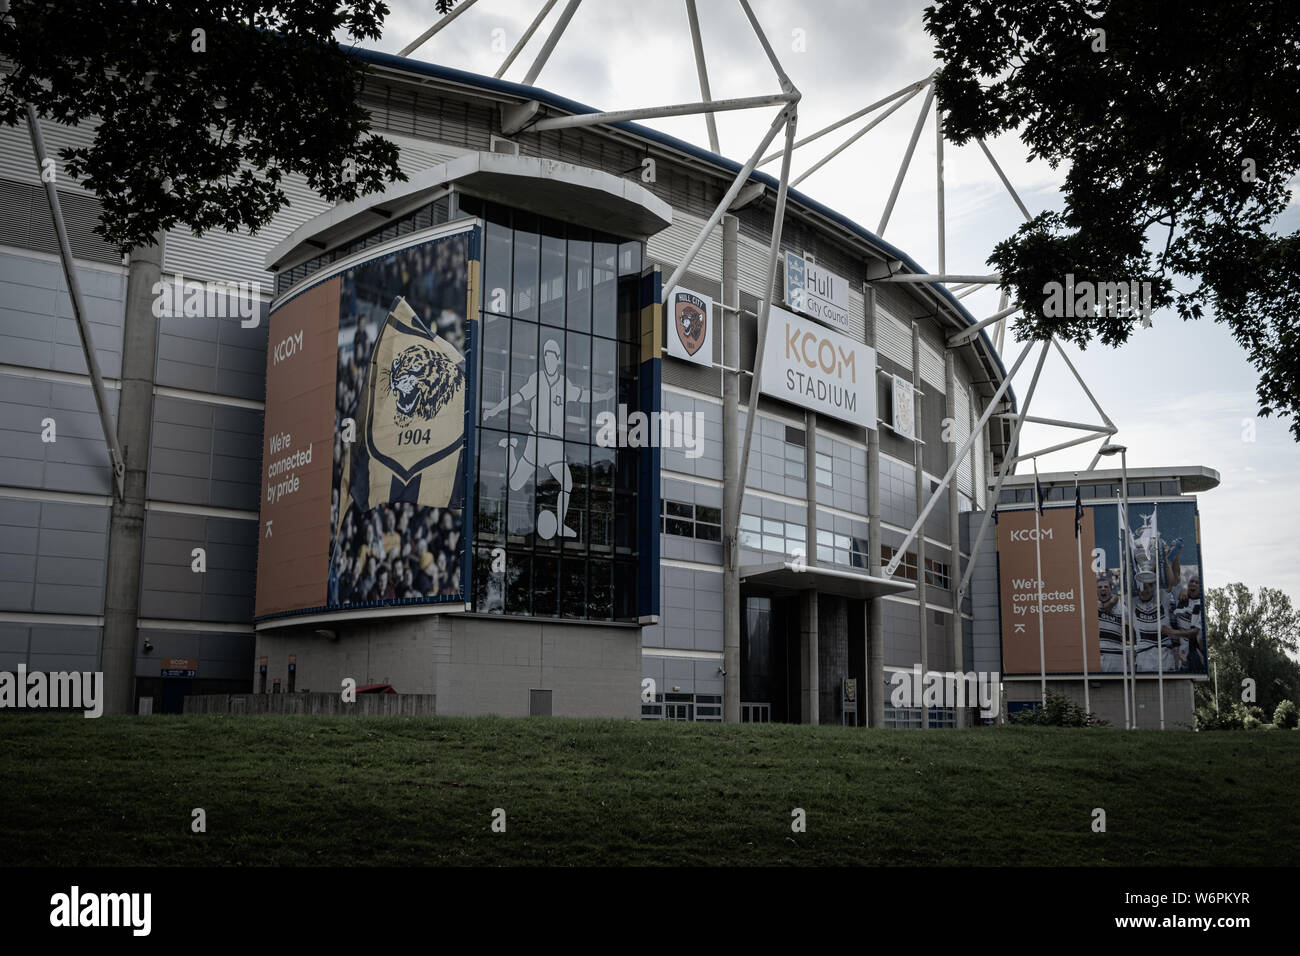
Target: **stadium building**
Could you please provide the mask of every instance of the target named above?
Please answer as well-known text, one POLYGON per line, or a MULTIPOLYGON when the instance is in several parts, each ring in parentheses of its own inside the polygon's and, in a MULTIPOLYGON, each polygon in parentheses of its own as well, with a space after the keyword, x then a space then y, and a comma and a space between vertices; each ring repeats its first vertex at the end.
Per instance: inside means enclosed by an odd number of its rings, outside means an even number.
MULTIPOLYGON (((5 452, 0 469, 0 669, 91 670, 132 657, 135 701, 176 712, 187 695, 338 691, 343 680, 433 696, 440 714, 539 714, 944 727, 979 721, 978 707, 894 695, 913 672, 1004 673, 996 535, 984 536, 967 595, 956 597, 997 471, 1009 454, 1015 395, 1003 388, 986 426, 978 423, 1008 374, 987 335, 945 287, 883 280, 925 270, 903 252, 833 210, 791 189, 774 288, 764 288, 778 182, 756 172, 675 287, 664 287, 741 167, 736 162, 633 123, 534 131, 532 118, 594 112, 543 90, 369 51, 356 51, 373 69, 363 94, 375 131, 399 144, 407 181, 351 203, 330 207, 294 177, 283 183, 292 205, 256 236, 174 232, 131 264, 91 234, 99 203, 66 176, 58 184, 110 406, 128 456, 143 536, 139 554, 118 544, 133 532, 115 487, 26 130, 0 128, 0 318, 6 350, 0 364, 5 452), (725 558, 726 517, 755 381, 759 390, 733 566, 725 558), (884 573, 932 495, 939 499, 890 577, 884 573), (757 376, 758 316, 765 295, 775 303, 757 376)), ((1197 469, 1147 478, 1140 494, 1172 503, 1218 483, 1214 473, 1197 469)), ((1049 674, 1063 691, 1093 686, 1107 717, 1121 700, 1113 671, 1078 681, 1067 663, 1049 674)), ((1170 720, 1190 720, 1190 672, 1161 683, 1170 720)), ((1041 680, 1022 671, 1007 679, 1007 703, 1033 700, 1041 680)), ((1009 477, 997 508, 1017 512, 1033 479, 1009 477)), ((45 125, 49 148, 89 142, 89 131, 45 125)), ((1088 472, 1091 501, 1110 500, 1111 472, 1088 472)))

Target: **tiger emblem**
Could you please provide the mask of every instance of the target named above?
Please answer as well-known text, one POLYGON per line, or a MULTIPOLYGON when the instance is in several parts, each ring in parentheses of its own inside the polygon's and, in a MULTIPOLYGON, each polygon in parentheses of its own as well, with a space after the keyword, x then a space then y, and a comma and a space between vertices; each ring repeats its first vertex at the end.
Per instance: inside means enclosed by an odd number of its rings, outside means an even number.
POLYGON ((426 421, 432 421, 441 409, 451 401, 463 384, 464 374, 458 365, 448 356, 424 345, 414 344, 403 349, 383 372, 385 392, 395 397, 394 422, 400 428, 406 427, 417 417, 426 421))

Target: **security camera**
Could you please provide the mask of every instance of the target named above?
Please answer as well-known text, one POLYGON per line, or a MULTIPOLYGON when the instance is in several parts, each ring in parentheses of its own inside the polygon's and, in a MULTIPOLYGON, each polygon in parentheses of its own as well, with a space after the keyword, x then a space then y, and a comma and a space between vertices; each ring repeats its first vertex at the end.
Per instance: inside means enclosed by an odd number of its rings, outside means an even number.
POLYGON ((724 667, 718 666, 717 670, 718 674, 723 675, 721 676, 726 676, 727 672, 724 667))
POLYGON ((147 638, 143 644, 143 653, 147 655, 151 653, 154 649, 154 645, 147 638))

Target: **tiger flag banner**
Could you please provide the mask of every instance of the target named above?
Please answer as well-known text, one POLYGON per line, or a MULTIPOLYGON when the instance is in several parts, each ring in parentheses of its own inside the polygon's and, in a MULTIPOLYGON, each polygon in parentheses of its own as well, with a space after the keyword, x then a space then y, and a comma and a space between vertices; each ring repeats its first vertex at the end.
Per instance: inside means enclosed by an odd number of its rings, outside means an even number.
POLYGON ((373 348, 363 389, 356 441, 351 448, 350 495, 359 510, 366 511, 384 503, 409 502, 421 507, 460 509, 464 494, 462 461, 465 442, 466 362, 458 350, 424 323, 401 295, 394 302, 373 348))

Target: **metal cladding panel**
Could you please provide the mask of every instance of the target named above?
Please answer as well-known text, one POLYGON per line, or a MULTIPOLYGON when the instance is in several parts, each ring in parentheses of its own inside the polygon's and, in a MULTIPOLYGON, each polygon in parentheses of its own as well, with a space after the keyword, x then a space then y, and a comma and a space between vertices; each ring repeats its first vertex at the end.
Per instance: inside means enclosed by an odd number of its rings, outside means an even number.
POLYGON ((742 234, 738 235, 737 254, 738 284, 741 291, 761 300, 767 296, 770 290, 764 290, 764 280, 766 273, 769 249, 767 244, 758 242, 742 234))
POLYGON ((865 304, 864 295, 855 288, 850 287, 849 294, 848 327, 847 334, 856 341, 865 341, 865 304))
POLYGON ((910 371, 912 367, 912 338, 910 324, 896 316, 877 301, 876 314, 876 347, 879 352, 910 371))
MULTIPOLYGON (((985 506, 988 490, 988 477, 986 473, 987 425, 983 428, 978 429, 975 442, 972 447, 974 478, 973 476, 975 504, 977 508, 981 509, 985 506)), ((979 397, 977 392, 972 391, 971 404, 971 413, 972 427, 978 422, 983 410, 979 403, 979 397)))
MULTIPOLYGON (((100 124, 98 120, 89 120, 78 126, 66 126, 47 119, 41 121, 41 131, 48 156, 55 160, 56 184, 60 191, 87 197, 92 195, 69 175, 64 174, 64 163, 60 150, 69 147, 87 147, 91 145, 96 130, 100 124)), ((41 186, 41 181, 27 125, 24 121, 15 127, 0 126, 0 167, 5 178, 27 184, 41 186)))
MULTIPOLYGON (((955 447, 960 448, 970 436, 970 400, 966 388, 959 385, 954 394, 955 402, 954 413, 955 417, 954 438, 957 443, 955 447)), ((958 468, 956 476, 959 491, 968 495, 972 495, 972 471, 968 460, 958 468)), ((976 449, 973 445, 968 454, 976 454, 976 449)))
MULTIPOLYGON (((670 263, 674 268, 685 260, 686 254, 705 224, 705 220, 674 209, 672 225, 649 238, 646 247, 647 257, 670 263)), ((722 274, 722 231, 720 226, 715 226, 691 264, 690 271, 718 282, 722 274)))
MULTIPOLYGON (((164 258, 164 272, 181 273, 188 277, 206 281, 259 282, 264 295, 269 299, 274 289, 272 275, 263 268, 268 251, 304 223, 330 209, 332 205, 312 190, 300 174, 285 175, 281 183, 289 204, 254 236, 243 229, 230 233, 215 230, 200 237, 183 228, 168 230, 164 258)), ((410 144, 400 141, 401 151, 399 164, 407 175, 436 165, 461 154, 463 150, 443 149, 434 144, 410 144)))
POLYGON ((921 363, 920 376, 923 383, 939 393, 943 393, 945 389, 944 363, 941 349, 938 349, 927 340, 929 336, 923 333, 920 343, 920 359, 921 363))
MULTIPOLYGON (((58 255, 59 250, 46 197, 41 186, 0 179, 0 244, 58 255)), ((60 203, 73 255, 76 259, 120 266, 122 258, 116 248, 105 242, 92 231, 99 220, 102 207, 98 200, 88 195, 59 188, 60 203)), ((61 182, 71 182, 65 177, 61 182)))

